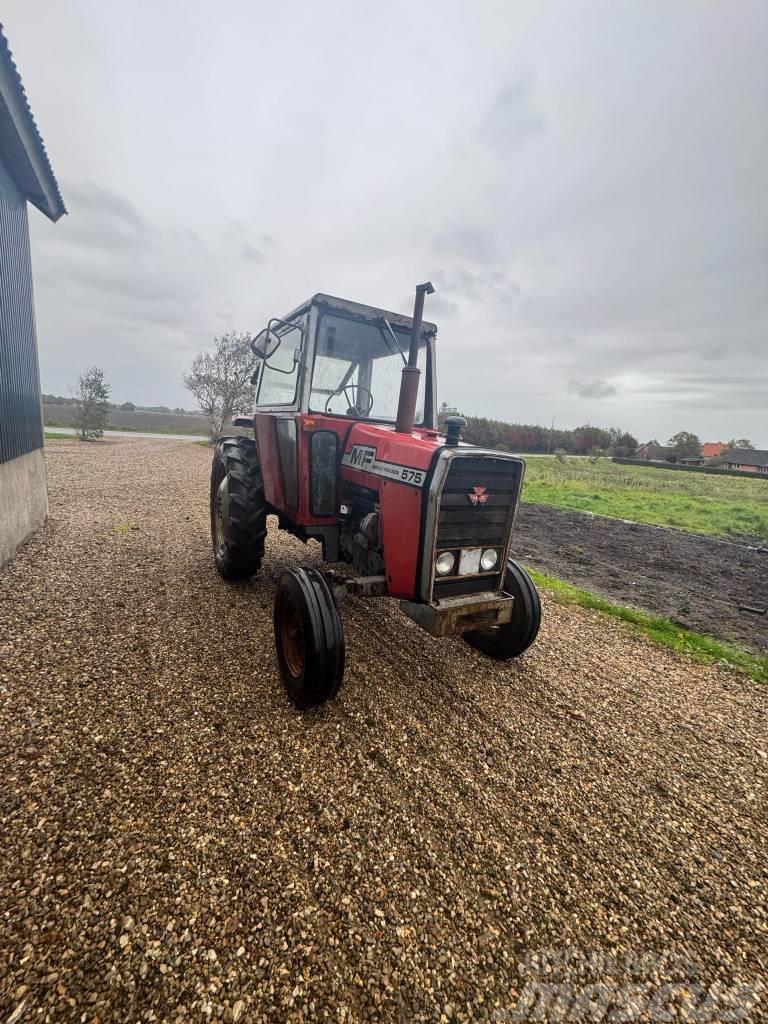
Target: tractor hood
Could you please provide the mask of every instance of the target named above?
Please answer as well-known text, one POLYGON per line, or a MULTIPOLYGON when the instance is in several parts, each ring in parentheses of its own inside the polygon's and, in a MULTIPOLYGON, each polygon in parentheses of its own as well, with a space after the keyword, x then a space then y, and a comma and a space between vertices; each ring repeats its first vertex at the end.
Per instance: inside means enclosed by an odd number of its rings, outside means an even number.
POLYGON ((394 426, 360 422, 352 427, 347 436, 342 459, 342 475, 377 490, 382 479, 403 484, 420 489, 424 484, 435 451, 445 444, 445 437, 435 430, 424 428, 415 428, 409 435, 397 432, 394 426))

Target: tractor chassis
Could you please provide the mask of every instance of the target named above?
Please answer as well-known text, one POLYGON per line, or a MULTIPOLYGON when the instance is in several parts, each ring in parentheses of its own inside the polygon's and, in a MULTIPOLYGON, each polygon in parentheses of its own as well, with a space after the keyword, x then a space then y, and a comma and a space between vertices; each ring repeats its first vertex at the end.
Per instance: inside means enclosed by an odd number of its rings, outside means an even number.
MULTIPOLYGON (((472 629, 490 629, 510 622, 514 598, 505 595, 489 597, 484 594, 443 599, 438 603, 427 604, 418 602, 400 601, 400 609, 427 632, 436 637, 457 635, 472 629)), ((347 578, 332 570, 322 572, 338 604, 351 596, 378 597, 387 596, 386 578, 382 576, 347 578)))

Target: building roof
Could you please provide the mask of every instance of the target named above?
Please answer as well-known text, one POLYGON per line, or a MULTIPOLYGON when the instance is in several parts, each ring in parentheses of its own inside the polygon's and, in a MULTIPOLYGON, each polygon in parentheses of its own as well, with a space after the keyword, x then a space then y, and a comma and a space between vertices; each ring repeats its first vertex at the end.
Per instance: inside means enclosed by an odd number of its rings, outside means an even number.
POLYGON ((666 458, 674 454, 675 450, 670 447, 660 445, 657 440, 652 440, 640 446, 635 453, 635 455, 648 448, 648 453, 651 458, 666 458))
POLYGON ((31 111, 22 82, 0 24, 0 157, 23 196, 54 222, 67 212, 42 139, 31 111))
POLYGON ((717 457, 721 455, 729 446, 723 442, 705 442, 702 446, 702 456, 706 458, 717 457))
POLYGON ((724 460, 729 463, 762 467, 768 467, 768 451, 763 450, 736 448, 732 448, 724 453, 724 460))

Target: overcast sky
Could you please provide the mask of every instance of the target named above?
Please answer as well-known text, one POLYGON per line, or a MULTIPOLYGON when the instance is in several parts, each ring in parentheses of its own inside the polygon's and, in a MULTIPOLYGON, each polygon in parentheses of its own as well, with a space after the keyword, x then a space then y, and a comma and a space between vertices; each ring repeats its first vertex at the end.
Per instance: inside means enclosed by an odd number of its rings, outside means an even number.
POLYGON ((709 441, 743 435, 768 448, 768 4, 763 0, 574 0, 279 3, 179 0, 4 0, 3 23, 70 214, 55 225, 31 210, 43 389, 66 394, 77 372, 90 363, 105 367, 117 401, 193 406, 180 378, 194 354, 227 328, 254 331, 318 290, 408 313, 414 284, 431 277, 438 292, 427 300, 427 316, 438 323, 439 397, 469 413, 570 427, 587 421, 630 429, 643 440, 688 428, 709 441))

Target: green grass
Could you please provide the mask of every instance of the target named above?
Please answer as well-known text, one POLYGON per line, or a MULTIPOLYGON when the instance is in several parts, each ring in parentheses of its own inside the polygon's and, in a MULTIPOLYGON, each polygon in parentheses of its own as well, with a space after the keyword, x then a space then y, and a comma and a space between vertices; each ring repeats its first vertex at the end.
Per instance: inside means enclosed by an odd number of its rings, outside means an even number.
POLYGON ((648 524, 684 529, 692 532, 722 537, 747 535, 768 541, 768 481, 688 473, 622 465, 603 460, 593 463, 587 459, 570 459, 560 462, 554 458, 535 458, 527 462, 523 500, 578 511, 592 512, 648 524))
POLYGON ((614 604, 592 593, 533 569, 528 568, 537 586, 549 592, 558 602, 591 609, 623 621, 633 630, 664 646, 704 664, 723 663, 742 670, 759 682, 768 683, 768 659, 719 642, 709 637, 680 627, 666 619, 650 615, 641 611, 614 604))

